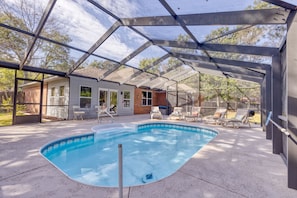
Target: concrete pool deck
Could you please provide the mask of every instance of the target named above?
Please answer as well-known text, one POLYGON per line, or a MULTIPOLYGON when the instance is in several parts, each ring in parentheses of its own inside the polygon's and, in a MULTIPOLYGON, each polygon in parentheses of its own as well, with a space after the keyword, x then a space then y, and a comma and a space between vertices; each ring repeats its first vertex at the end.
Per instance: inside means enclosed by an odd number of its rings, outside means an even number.
MULTIPOLYGON (((252 126, 252 128, 244 128, 236 129, 204 124, 199 122, 187 122, 187 124, 207 127, 216 129, 219 133, 217 137, 195 154, 184 166, 171 176, 157 182, 141 186, 124 188, 124 198, 164 198, 168 197, 173 198, 224 197, 228 198, 247 197, 297 198, 297 190, 287 188, 287 168, 280 156, 272 154, 271 141, 265 139, 265 134, 259 126, 252 126)), ((64 198, 68 197, 77 198, 83 197, 88 198, 118 198, 118 188, 106 188, 90 186, 73 181, 64 175, 39 154, 39 149, 44 145, 56 139, 90 132, 92 127, 98 124, 97 120, 67 121, 0 127, 0 198, 7 198, 15 197, 28 198, 34 197, 39 198, 51 197, 58 198, 64 198)), ((115 123, 149 121, 149 115, 115 117, 115 123)), ((111 123, 108 119, 104 119, 101 124, 111 123)))

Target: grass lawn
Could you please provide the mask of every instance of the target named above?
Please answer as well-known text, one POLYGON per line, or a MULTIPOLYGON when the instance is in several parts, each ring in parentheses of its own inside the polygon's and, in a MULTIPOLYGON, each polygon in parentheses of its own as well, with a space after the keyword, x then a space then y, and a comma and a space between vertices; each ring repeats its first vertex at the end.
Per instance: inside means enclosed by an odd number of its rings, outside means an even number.
POLYGON ((12 125, 12 112, 10 113, 0 113, 0 126, 5 126, 12 125))
POLYGON ((254 116, 250 118, 250 122, 252 123, 259 124, 261 123, 261 117, 260 113, 255 113, 255 115, 254 116))
MULTIPOLYGON (((251 123, 260 124, 261 122, 261 117, 260 113, 254 113, 256 114, 252 117, 250 117, 250 121, 251 123)), ((235 117, 236 112, 232 111, 228 111, 227 114, 227 118, 231 118, 235 117)))

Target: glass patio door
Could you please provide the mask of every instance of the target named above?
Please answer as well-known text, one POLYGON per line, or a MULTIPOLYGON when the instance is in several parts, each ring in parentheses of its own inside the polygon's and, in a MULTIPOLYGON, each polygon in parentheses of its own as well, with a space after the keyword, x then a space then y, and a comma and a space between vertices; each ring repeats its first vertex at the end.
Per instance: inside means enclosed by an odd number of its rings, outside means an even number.
POLYGON ((99 89, 99 106, 107 106, 108 92, 108 90, 105 90, 99 89))
POLYGON ((99 106, 103 106, 103 105, 107 107, 107 111, 112 114, 116 114, 117 112, 117 102, 118 92, 117 90, 99 89, 99 106))
POLYGON ((109 93, 110 98, 109 102, 110 100, 109 107, 109 112, 112 114, 116 114, 117 112, 117 93, 119 93, 115 90, 111 90, 109 93))

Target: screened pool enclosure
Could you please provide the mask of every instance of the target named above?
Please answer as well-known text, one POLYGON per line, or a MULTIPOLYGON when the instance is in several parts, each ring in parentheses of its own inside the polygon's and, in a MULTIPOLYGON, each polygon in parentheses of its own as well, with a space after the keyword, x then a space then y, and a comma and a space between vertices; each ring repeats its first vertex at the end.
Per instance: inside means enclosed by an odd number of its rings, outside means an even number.
MULTIPOLYGON (((230 0, 226 1, 218 0, 158 0, 140 1, 120 0, 114 1, 86 0, 1 0, 0 5, 0 55, 1 97, 7 97, 0 104, 2 109, 13 112, 14 124, 18 124, 17 112, 24 107, 24 97, 28 99, 27 106, 34 110, 30 120, 41 121, 42 111, 53 112, 66 119, 72 105, 76 105, 75 97, 80 97, 80 106, 93 106, 93 94, 97 96, 96 103, 106 102, 109 108, 116 106, 113 112, 121 115, 134 113, 130 108, 134 104, 138 88, 150 91, 158 91, 156 98, 163 93, 169 93, 169 97, 178 95, 178 93, 189 94, 199 98, 201 78, 203 73, 228 79, 237 79, 257 83, 261 89, 260 108, 263 129, 267 138, 273 141, 273 152, 283 155, 288 168, 288 186, 297 189, 297 130, 297 92, 295 79, 297 78, 297 31, 296 0, 281 1, 277 0, 230 0), (272 111, 272 120, 278 125, 265 124, 268 113, 272 111), (20 89, 28 89, 32 95, 21 96, 20 89), (44 109, 45 100, 53 102, 49 109, 44 109), (96 81, 96 89, 90 89, 91 80, 96 81), (47 83, 55 84, 57 88, 45 87, 47 83), (283 133, 278 126, 284 128, 288 133, 283 133), (57 93, 60 97, 54 98, 57 93)), ((143 105, 149 105, 150 98, 145 98, 143 105)), ((179 104, 176 100, 174 106, 179 104)))

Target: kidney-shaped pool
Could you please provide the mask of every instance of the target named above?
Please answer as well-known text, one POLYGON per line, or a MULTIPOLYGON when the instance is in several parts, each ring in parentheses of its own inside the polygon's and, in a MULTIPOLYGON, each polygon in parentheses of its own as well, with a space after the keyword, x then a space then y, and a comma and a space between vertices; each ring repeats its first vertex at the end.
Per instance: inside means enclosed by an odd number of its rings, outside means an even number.
POLYGON ((42 155, 46 158, 67 176, 79 182, 91 185, 106 187, 116 187, 118 184, 118 144, 122 144, 123 156, 123 186, 132 186, 141 185, 159 180, 168 176, 174 173, 182 166, 201 148, 217 135, 215 131, 208 129, 177 124, 159 123, 148 123, 137 125, 119 125, 123 127, 113 126, 107 129, 98 128, 94 128, 98 132, 61 139, 45 145, 41 150, 42 155))

